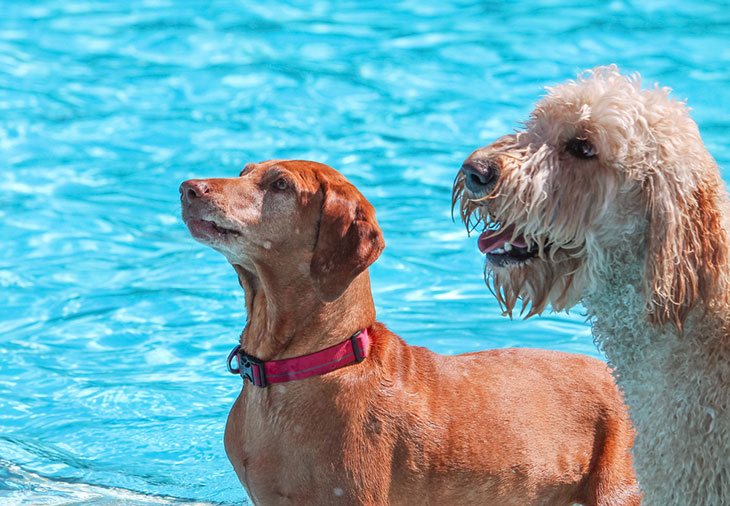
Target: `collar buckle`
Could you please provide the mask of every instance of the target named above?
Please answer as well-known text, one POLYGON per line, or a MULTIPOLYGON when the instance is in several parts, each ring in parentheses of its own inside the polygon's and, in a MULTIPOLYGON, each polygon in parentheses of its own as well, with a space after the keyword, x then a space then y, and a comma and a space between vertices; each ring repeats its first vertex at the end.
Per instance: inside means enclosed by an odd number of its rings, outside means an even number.
POLYGON ((266 387, 268 384, 265 372, 264 363, 260 360, 242 351, 239 344, 229 354, 227 360, 227 368, 230 373, 240 375, 244 380, 247 379, 253 384, 260 387, 266 387), (236 360, 236 366, 233 365, 234 357, 236 360))

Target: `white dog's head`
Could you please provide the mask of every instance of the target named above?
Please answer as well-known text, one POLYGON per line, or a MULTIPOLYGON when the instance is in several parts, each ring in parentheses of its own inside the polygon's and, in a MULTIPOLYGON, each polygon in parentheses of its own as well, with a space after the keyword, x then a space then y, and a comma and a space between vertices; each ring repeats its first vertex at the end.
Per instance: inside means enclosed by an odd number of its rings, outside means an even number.
POLYGON ((684 104, 670 99, 668 89, 641 90, 639 76, 622 76, 615 66, 597 68, 548 91, 532 113, 523 130, 475 151, 464 163, 454 183, 454 204, 459 203, 462 217, 469 228, 485 227, 478 245, 487 258, 486 269, 496 297, 509 315, 520 298, 529 316, 542 312, 549 303, 556 310, 569 308, 580 300, 589 284, 596 283, 607 262, 628 260, 611 253, 631 251, 638 257, 629 260, 641 265, 647 315, 656 325, 670 321, 680 327, 691 307, 714 296, 728 253, 723 223, 724 189, 715 163, 704 147, 697 128, 684 104))

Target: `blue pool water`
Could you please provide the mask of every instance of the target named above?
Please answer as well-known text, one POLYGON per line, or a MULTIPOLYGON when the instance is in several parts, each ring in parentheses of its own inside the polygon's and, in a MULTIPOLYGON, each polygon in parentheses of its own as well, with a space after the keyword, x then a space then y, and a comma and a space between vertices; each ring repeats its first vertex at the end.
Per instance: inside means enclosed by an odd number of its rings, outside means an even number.
POLYGON ((719 1, 631 2, 502 2, 412 1, 385 3, 345 1, 267 2, 135 0, 114 3, 97 0, 0 1, 0 504, 177 504, 186 501, 240 505, 245 496, 223 452, 222 435, 227 413, 241 382, 224 371, 224 358, 244 325, 243 298, 233 272, 221 256, 191 240, 179 217, 177 185, 188 177, 233 176, 247 161, 291 157, 319 160, 341 169, 374 203, 389 246, 372 270, 379 317, 410 342, 448 353, 509 346, 535 346, 597 355, 580 312, 518 322, 503 318, 482 281, 482 262, 473 239, 450 216, 450 187, 456 170, 471 150, 518 126, 545 86, 569 78, 582 68, 613 62, 674 88, 677 97, 688 98, 707 144, 728 176, 730 165, 730 10, 719 1))

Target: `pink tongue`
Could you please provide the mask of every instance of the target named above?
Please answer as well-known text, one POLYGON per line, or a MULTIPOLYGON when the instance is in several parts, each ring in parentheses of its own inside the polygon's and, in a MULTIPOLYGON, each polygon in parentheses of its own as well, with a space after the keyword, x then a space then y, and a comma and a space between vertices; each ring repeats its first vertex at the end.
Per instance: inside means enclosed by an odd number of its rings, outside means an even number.
POLYGON ((505 243, 510 242, 513 246, 520 247, 525 247, 527 246, 524 240, 518 238, 511 240, 514 230, 511 226, 501 231, 487 230, 481 234, 478 240, 478 247, 483 254, 487 254, 496 249, 503 247, 505 243))

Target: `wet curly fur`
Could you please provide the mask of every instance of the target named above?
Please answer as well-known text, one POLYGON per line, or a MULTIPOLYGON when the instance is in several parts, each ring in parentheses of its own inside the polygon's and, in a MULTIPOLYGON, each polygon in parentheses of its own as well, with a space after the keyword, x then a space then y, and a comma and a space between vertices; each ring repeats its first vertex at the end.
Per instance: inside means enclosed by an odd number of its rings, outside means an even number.
POLYGON ((707 151, 685 104, 672 99, 667 88, 641 89, 639 75, 623 76, 615 66, 597 68, 552 89, 537 105, 523 129, 474 152, 468 160, 489 159, 499 167, 499 180, 488 196, 479 198, 465 187, 463 172, 455 179, 454 200, 469 228, 503 229, 508 227, 540 253, 524 263, 498 267, 487 261, 486 277, 505 312, 511 316, 519 301, 526 316, 542 313, 548 306, 561 311, 583 302, 591 322, 595 341, 605 353, 626 396, 637 431, 635 462, 646 506, 730 505, 730 319, 728 247, 729 201, 716 164, 707 151), (591 143, 597 156, 581 158, 568 149, 575 139, 591 143))

